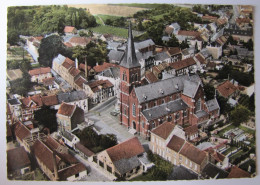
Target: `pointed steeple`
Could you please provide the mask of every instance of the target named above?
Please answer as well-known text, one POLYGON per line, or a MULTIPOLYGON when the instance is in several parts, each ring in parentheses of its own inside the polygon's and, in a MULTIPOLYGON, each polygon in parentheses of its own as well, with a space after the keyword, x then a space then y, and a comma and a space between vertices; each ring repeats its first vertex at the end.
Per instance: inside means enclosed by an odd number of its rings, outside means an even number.
POLYGON ((137 59, 135 51, 134 43, 133 39, 132 30, 131 22, 129 22, 128 38, 126 50, 123 58, 120 63, 121 66, 128 68, 132 68, 141 66, 137 59))

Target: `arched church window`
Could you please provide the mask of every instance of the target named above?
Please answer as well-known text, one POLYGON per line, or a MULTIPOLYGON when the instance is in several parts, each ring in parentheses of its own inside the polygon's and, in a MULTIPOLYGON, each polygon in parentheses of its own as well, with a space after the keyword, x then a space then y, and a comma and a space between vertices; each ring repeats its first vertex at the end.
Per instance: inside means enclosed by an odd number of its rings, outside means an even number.
POLYGON ((200 97, 197 101, 195 106, 196 112, 201 110, 201 101, 200 97))

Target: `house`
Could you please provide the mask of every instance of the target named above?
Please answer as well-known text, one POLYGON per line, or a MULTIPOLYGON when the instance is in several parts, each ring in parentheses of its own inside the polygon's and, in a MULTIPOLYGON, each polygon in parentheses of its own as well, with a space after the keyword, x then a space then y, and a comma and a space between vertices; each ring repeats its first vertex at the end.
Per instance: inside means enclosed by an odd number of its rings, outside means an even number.
POLYGON ((8 101, 8 107, 10 108, 10 112, 11 116, 14 120, 23 120, 21 119, 22 117, 22 110, 21 106, 22 104, 19 99, 15 98, 11 99, 6 100, 8 101))
POLYGON ((253 28, 241 29, 236 25, 234 24, 230 24, 229 27, 224 29, 224 33, 222 33, 226 36, 231 36, 237 38, 239 40, 241 40, 245 42, 248 42, 249 39, 252 39, 253 35, 253 28))
POLYGON ((186 39, 193 39, 199 36, 200 36, 200 32, 194 31, 179 30, 177 33, 176 38, 180 41, 184 41, 186 39))
POLYGON ((80 140, 77 136, 72 133, 65 130, 66 131, 61 131, 62 139, 63 142, 71 148, 74 148, 77 142, 78 143, 80 140))
POLYGON ((71 38, 70 38, 68 42, 69 43, 73 46, 71 47, 79 46, 84 47, 88 45, 91 41, 92 39, 90 38, 75 36, 71 38))
POLYGON ((250 178, 251 176, 249 173, 243 170, 236 166, 232 166, 229 174, 227 177, 228 178, 250 178))
POLYGON ((214 60, 215 59, 219 59, 222 55, 222 46, 217 44, 218 45, 213 46, 213 45, 206 46, 206 47, 211 54, 214 60))
POLYGON ((108 55, 109 61, 110 63, 119 64, 119 63, 121 60, 124 54, 124 52, 115 50, 110 50, 112 51, 109 51, 108 55))
POLYGON ((150 51, 142 53, 139 52, 137 53, 136 54, 137 59, 141 66, 141 75, 143 78, 145 74, 145 70, 146 72, 147 70, 152 68, 155 64, 155 59, 154 52, 150 51))
POLYGON ((137 137, 135 137, 130 139, 112 147, 107 149, 93 157, 93 162, 94 162, 102 168, 103 168, 109 173, 113 175, 117 178, 123 178, 128 180, 136 176, 141 174, 143 171, 142 165, 139 159, 139 157, 143 155, 144 151, 145 152, 143 147, 139 141, 137 137))
POLYGON ((115 50, 115 51, 123 44, 121 42, 109 41, 106 43, 108 44, 107 47, 108 50, 115 50))
POLYGON ((218 18, 219 17, 212 16, 205 14, 207 15, 202 16, 202 21, 216 22, 218 18))
POLYGON ((219 179, 228 178, 226 177, 230 174, 228 172, 222 169, 211 163, 208 163, 205 167, 202 172, 202 177, 205 179, 219 179))
POLYGON ((68 149, 62 145, 60 144, 54 139, 50 136, 48 136, 48 138, 44 140, 39 140, 38 138, 34 144, 33 143, 32 150, 35 158, 40 168, 49 179, 53 181, 62 180, 60 181, 67 180, 72 180, 70 181, 78 180, 87 174, 85 166, 78 162, 72 155, 68 153, 68 149))
POLYGON ((144 52, 154 51, 155 47, 155 44, 152 39, 149 39, 139 42, 134 43, 135 51, 137 52, 146 53, 144 52))
POLYGON ((94 69, 90 66, 89 66, 85 65, 88 63, 86 61, 85 64, 82 64, 82 62, 79 66, 79 68, 83 73, 84 71, 85 77, 88 81, 89 80, 94 79, 94 77, 96 73, 94 69), (87 68, 85 67, 87 66, 87 68))
POLYGON ((199 139, 198 136, 199 138, 199 133, 198 126, 196 125, 191 125, 191 126, 184 128, 185 136, 186 136, 186 140, 191 141, 191 142, 195 141, 199 139))
POLYGON ((226 98, 235 97, 237 96, 239 92, 237 87, 234 85, 228 80, 226 81, 221 84, 217 86, 217 92, 222 96, 226 98))
POLYGON ((154 73, 150 71, 146 71, 145 76, 146 81, 149 83, 153 83, 158 81, 158 79, 154 73))
POLYGON ((175 165, 179 166, 180 165, 198 174, 200 174, 208 162, 208 157, 207 153, 198 149, 193 145, 188 142, 185 138, 185 133, 183 130, 183 128, 170 122, 166 122, 151 131, 151 140, 149 146, 153 153, 160 155, 161 157, 175 165))
POLYGON ((88 98, 85 92, 81 90, 82 91, 76 91, 61 93, 57 94, 58 104, 56 104, 55 109, 59 109, 60 105, 64 102, 71 105, 76 105, 80 108, 85 112, 88 112, 88 98))
POLYGON ((175 70, 176 76, 183 75, 187 74, 191 72, 195 72, 197 67, 196 62, 193 57, 189 57, 191 58, 187 58, 183 60, 175 62, 169 64, 170 67, 175 70))
POLYGON ((38 50, 40 46, 41 42, 41 40, 45 37, 39 36, 35 37, 29 37, 25 38, 26 40, 27 50, 31 55, 33 59, 33 60, 37 62, 38 60, 39 54, 38 50))
POLYGON ((31 77, 31 82, 35 82, 42 83, 43 81, 43 79, 47 78, 51 78, 52 76, 51 72, 51 68, 49 67, 42 67, 38 68, 30 70, 29 70, 28 74, 29 73, 31 77))
POLYGON ((176 35, 180 29, 180 25, 176 22, 174 23, 170 24, 172 25, 167 25, 165 29, 165 33, 169 36, 172 36, 173 34, 176 35))
POLYGON ((89 98, 91 98, 92 103, 98 103, 103 101, 110 97, 114 96, 114 85, 108 80, 96 80, 94 81, 93 81, 86 83, 83 85, 83 89, 86 94, 89 98))
POLYGON ((96 73, 100 73, 105 70, 111 67, 115 67, 118 65, 114 64, 105 62, 103 64, 99 65, 98 64, 92 68, 94 69, 96 73))
POLYGON ((94 155, 94 153, 79 142, 77 143, 76 143, 74 148, 76 152, 78 152, 81 157, 88 159, 94 155))
POLYGON ((24 147, 19 147, 13 149, 7 150, 7 167, 8 177, 10 180, 14 178, 18 177, 27 173, 31 171, 31 162, 26 151, 25 151, 24 147))
POLYGON ((55 82, 55 77, 50 77, 52 78, 46 78, 42 80, 43 85, 46 87, 48 87, 49 91, 50 90, 58 89, 59 88, 57 84, 55 82))
POLYGON ((19 146, 23 146, 26 151, 29 152, 30 152, 30 146, 27 145, 25 140, 31 136, 31 131, 21 122, 19 121, 14 124, 14 134, 16 138, 16 141, 21 145, 19 146))
POLYGON ((77 29, 75 27, 71 26, 65 26, 63 31, 66 35, 75 34, 77 33, 77 29))
POLYGON ((58 126, 58 130, 61 131, 70 131, 76 128, 78 124, 80 124, 83 122, 85 122, 84 112, 82 109, 75 105, 71 105, 67 103, 63 102, 59 108, 57 114, 56 114, 58 126))
POLYGON ((158 65, 164 62, 169 63, 171 63, 171 56, 167 53, 169 52, 159 52, 161 53, 157 53, 154 58, 154 65, 158 65))

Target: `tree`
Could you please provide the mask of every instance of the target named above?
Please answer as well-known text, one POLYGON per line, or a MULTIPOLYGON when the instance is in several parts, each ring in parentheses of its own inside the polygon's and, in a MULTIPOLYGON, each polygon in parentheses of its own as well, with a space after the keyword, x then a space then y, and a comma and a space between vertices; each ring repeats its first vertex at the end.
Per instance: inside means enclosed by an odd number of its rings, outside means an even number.
POLYGON ((249 110, 253 112, 254 114, 255 110, 255 94, 254 93, 250 96, 249 101, 249 110))
POLYGON ((215 94, 215 89, 212 85, 208 84, 204 85, 203 89, 204 87, 204 92, 207 100, 210 100, 214 98, 215 94))
POLYGON ((34 117, 37 122, 38 120, 38 125, 42 125, 45 129, 45 127, 49 129, 51 133, 57 131, 57 123, 56 116, 57 110, 51 109, 47 106, 43 106, 42 108, 34 112, 34 117))
POLYGON ((169 47, 179 47, 179 43, 177 38, 173 35, 167 43, 166 45, 169 47))
POLYGON ((31 77, 30 76, 27 72, 23 72, 23 78, 20 78, 10 82, 11 88, 11 92, 14 94, 18 94, 24 96, 26 96, 29 90, 32 88, 33 84, 31 81, 31 77))
POLYGON ((241 123, 246 122, 249 120, 250 116, 251 115, 249 110, 245 107, 241 105, 239 105, 232 111, 231 112, 230 116, 231 120, 235 126, 239 126, 241 123))
POLYGON ((53 58, 54 58, 59 54, 61 54, 68 57, 72 57, 69 55, 71 55, 70 51, 66 49, 65 45, 64 45, 61 37, 56 35, 52 35, 48 37, 43 39, 42 40, 38 51, 39 53, 39 55, 38 60, 41 65, 51 67, 53 58))
POLYGON ((217 100, 220 107, 220 114, 222 114, 226 115, 232 110, 231 106, 227 103, 228 101, 229 100, 221 96, 217 95, 217 100))
POLYGON ((19 40, 19 34, 17 30, 9 29, 8 28, 7 35, 7 42, 11 45, 17 45, 17 44, 19 40))

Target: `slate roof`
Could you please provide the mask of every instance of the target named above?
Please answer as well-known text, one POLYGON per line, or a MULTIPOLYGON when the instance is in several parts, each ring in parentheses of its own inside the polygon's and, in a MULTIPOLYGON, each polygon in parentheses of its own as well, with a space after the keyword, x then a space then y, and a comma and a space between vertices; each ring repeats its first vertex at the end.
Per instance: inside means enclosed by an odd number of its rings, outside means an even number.
POLYGON ((71 105, 63 102, 58 110, 57 114, 58 114, 71 117, 73 114, 76 108, 76 105, 71 105))
POLYGON ((138 99, 139 103, 142 103, 150 101, 154 99, 158 99, 158 98, 162 97, 182 91, 184 87, 184 80, 190 80, 194 82, 199 82, 201 81, 198 75, 191 75, 193 76, 184 75, 175 77, 160 81, 135 88, 135 92, 138 99))
POLYGON ((150 121, 170 114, 181 110, 185 110, 188 107, 186 103, 181 99, 178 99, 176 100, 162 104, 161 105, 150 108, 143 111, 142 112, 142 113, 147 120, 150 121))
POLYGON ((68 177, 74 176, 75 175, 81 172, 86 171, 86 167, 81 163, 77 163, 77 164, 72 165, 69 167, 58 171, 58 176, 60 181, 66 181, 68 177))
POLYGON ((120 160, 114 162, 115 167, 119 172, 121 174, 125 174, 125 173, 130 171, 141 165, 141 163, 137 157, 138 156, 136 156, 126 159, 124 159, 124 158, 120 160))
POLYGON ((180 165, 181 166, 174 166, 172 172, 167 179, 168 180, 193 180, 198 179, 198 175, 194 172, 180 165))
POLYGON ((157 53, 155 56, 155 60, 164 61, 170 58, 171 58, 167 52, 160 52, 162 53, 157 53))
POLYGON ((25 151, 24 147, 18 147, 13 149, 7 150, 7 166, 8 172, 12 172, 16 170, 18 170, 31 165, 31 163, 28 156, 26 151, 25 151))
POLYGON ((8 103, 11 105, 20 105, 21 103, 18 99, 14 98, 12 99, 8 99, 8 103))
POLYGON ((193 82, 188 80, 184 80, 184 85, 183 94, 189 97, 194 98, 197 92, 200 85, 200 83, 193 82))
POLYGON ((60 54, 52 60, 54 61, 52 62, 58 63, 60 65, 65 61, 66 57, 60 54))
POLYGON ((209 114, 203 110, 201 110, 195 113, 195 115, 199 118, 203 117, 209 114))
POLYGON ((99 75, 107 77, 114 78, 115 79, 120 77, 120 68, 118 67, 111 67, 109 68, 104 70, 103 72, 99 73, 99 75))
POLYGON ((138 50, 151 46, 155 45, 155 44, 152 39, 148 39, 140 42, 135 42, 134 45, 136 50, 138 50))
POLYGON ((237 89, 238 88, 234 86, 231 82, 227 80, 228 81, 226 81, 218 86, 217 85, 217 89, 220 94, 221 95, 226 98, 233 94, 237 89))
POLYGON ((173 33, 174 28, 170 27, 171 26, 166 26, 165 31, 166 33, 170 35, 171 34, 173 33))
POLYGON ((120 61, 119 62, 122 60, 124 53, 123 51, 112 50, 108 53, 109 61, 114 61, 112 60, 116 61, 120 61))
POLYGON ((202 164, 202 163, 207 156, 206 152, 200 150, 193 145, 187 142, 186 142, 182 148, 181 149, 180 154, 186 157, 190 160, 196 163, 197 164, 202 164))
POLYGON ((227 177, 229 173, 226 171, 222 169, 211 163, 208 163, 205 167, 202 172, 202 176, 204 176, 206 178, 215 178, 216 176, 216 179, 220 179, 225 178, 227 177))
POLYGON ((65 131, 62 132, 62 136, 63 136, 70 141, 72 141, 75 136, 69 132, 65 130, 65 131))
POLYGON ((231 170, 227 178, 248 178, 252 176, 247 172, 243 170, 236 166, 232 166, 231 170))
POLYGON ((124 56, 123 57, 123 58, 120 62, 120 66, 127 68, 141 67, 140 66, 140 65, 137 59, 135 51, 135 47, 132 34, 131 22, 129 23, 128 38, 127 45, 124 56))
POLYGON ((172 123, 170 122, 166 122, 162 124, 157 127, 151 131, 154 134, 164 139, 165 140, 166 140, 174 128, 176 126, 172 123))
POLYGON ((94 155, 94 153, 79 142, 75 144, 75 148, 82 152, 83 153, 87 156, 89 157, 93 155, 94 155))
POLYGON ((209 111, 210 112, 214 110, 219 109, 219 105, 216 99, 214 99, 206 101, 206 105, 209 111))
POLYGON ((30 69, 28 73, 32 76, 37 75, 46 74, 51 72, 51 68, 49 67, 40 67, 42 68, 38 68, 31 70, 30 69))
POLYGON ((196 65, 196 61, 192 58, 194 57, 189 57, 191 58, 187 58, 183 60, 175 62, 169 64, 173 69, 178 70, 194 65, 196 65))
POLYGON ((142 60, 142 59, 146 60, 144 59, 148 59, 148 58, 153 56, 153 52, 151 51, 147 51, 149 52, 140 52, 136 53, 136 54, 138 61, 142 60))
POLYGON ((87 99, 87 96, 85 92, 83 91, 72 91, 74 92, 62 93, 61 93, 57 95, 58 101, 59 103, 66 102, 71 102, 81 100, 87 99))
POLYGON ((114 162, 119 161, 123 159, 129 159, 133 157, 137 156, 143 153, 144 153, 144 149, 137 137, 134 137, 130 139, 119 144, 109 148, 106 150, 109 156, 113 163, 114 162))

